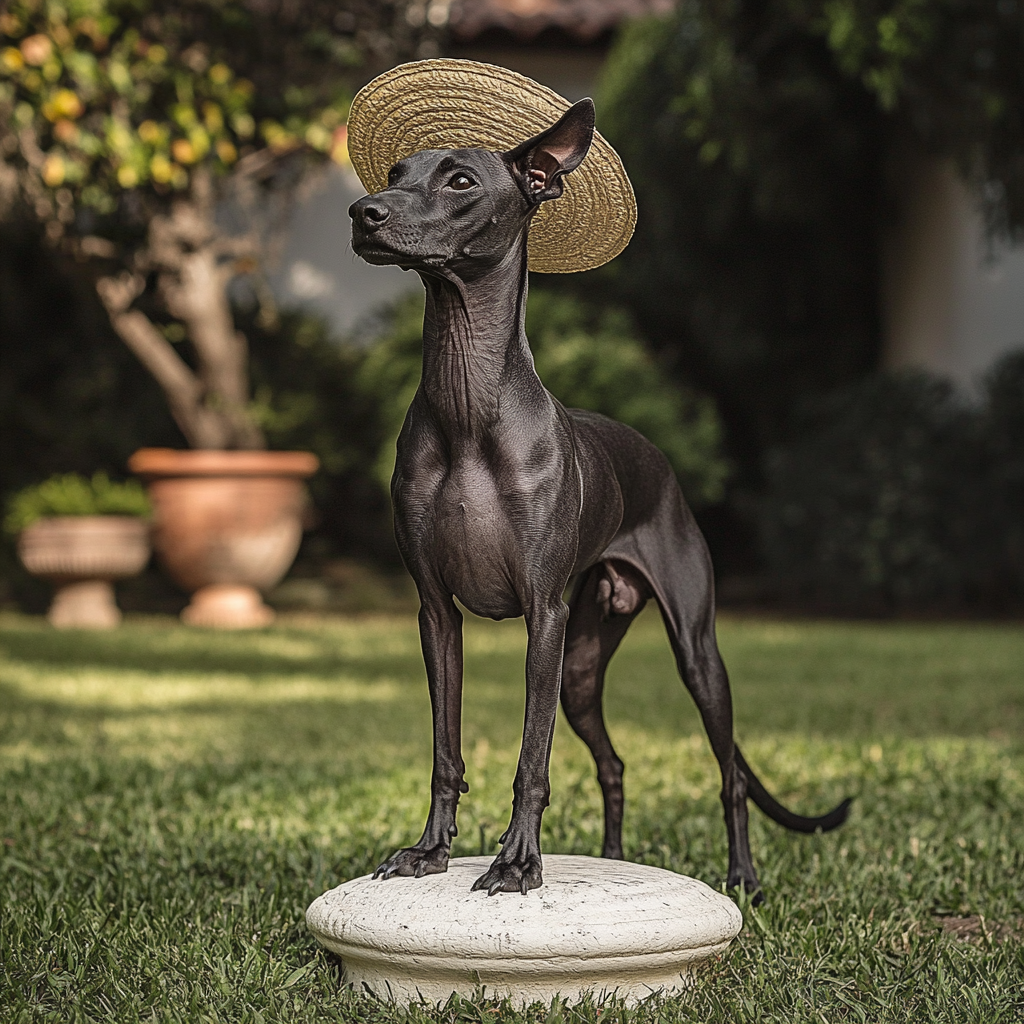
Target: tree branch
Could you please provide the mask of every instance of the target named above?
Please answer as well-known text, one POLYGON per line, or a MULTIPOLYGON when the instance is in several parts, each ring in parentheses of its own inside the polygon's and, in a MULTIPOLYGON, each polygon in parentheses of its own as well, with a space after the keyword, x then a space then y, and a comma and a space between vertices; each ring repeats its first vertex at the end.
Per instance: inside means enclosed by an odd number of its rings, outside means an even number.
POLYGON ((18 138, 22 154, 29 165, 35 169, 41 168, 45 161, 45 154, 41 149, 38 143, 36 134, 32 127, 24 126, 18 134, 18 138))
POLYGON ((204 389, 198 378, 177 354, 162 334, 141 311, 130 309, 131 303, 144 289, 145 283, 141 276, 126 273, 118 277, 105 277, 97 280, 96 289, 108 313, 112 325, 120 337, 153 376, 166 395, 171 413, 192 448, 223 449, 226 441, 220 417, 205 409, 203 403, 204 389))
MULTIPOLYGON (((235 272, 231 263, 221 262, 220 251, 232 243, 216 229, 208 177, 196 176, 195 199, 178 198, 168 216, 154 217, 150 225, 149 264, 157 270, 159 292, 168 312, 184 323, 197 358, 196 373, 206 397, 206 409, 220 418, 224 448, 258 449, 266 446, 262 433, 248 411, 249 391, 246 341, 235 329, 226 289, 235 272)), ((243 236, 233 240, 238 247, 252 248, 252 238, 243 236)))

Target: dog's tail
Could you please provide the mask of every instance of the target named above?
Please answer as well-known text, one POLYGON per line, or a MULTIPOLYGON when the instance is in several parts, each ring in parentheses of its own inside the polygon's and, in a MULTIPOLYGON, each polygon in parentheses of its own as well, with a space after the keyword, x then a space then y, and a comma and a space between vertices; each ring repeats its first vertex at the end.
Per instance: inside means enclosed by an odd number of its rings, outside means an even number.
POLYGON ((774 821, 792 830, 804 833, 813 833, 817 831, 828 832, 845 822, 848 816, 852 798, 846 798, 832 810, 821 816, 811 817, 795 814, 777 801, 767 790, 751 769, 737 746, 734 747, 736 763, 745 775, 747 782, 747 794, 759 809, 774 821))

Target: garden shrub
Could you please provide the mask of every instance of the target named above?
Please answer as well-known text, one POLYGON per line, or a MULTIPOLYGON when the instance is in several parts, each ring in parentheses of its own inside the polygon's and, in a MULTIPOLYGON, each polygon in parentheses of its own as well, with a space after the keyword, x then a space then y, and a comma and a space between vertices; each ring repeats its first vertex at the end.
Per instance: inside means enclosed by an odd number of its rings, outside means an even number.
POLYGON ((984 425, 989 457, 992 470, 993 500, 1001 538, 1001 557, 995 573, 1002 596, 1012 599, 1024 599, 1024 350, 1005 357, 994 367, 987 380, 987 402, 984 425))
POLYGON ((305 537, 299 560, 317 563, 338 556, 354 557, 397 568, 400 563, 394 540, 386 494, 379 485, 372 469, 385 433, 380 399, 358 387, 359 369, 367 355, 363 349, 335 338, 324 319, 293 310, 282 312, 275 326, 262 325, 256 308, 236 311, 236 316, 248 338, 254 397, 253 414, 272 449, 309 450, 318 456, 321 466, 308 485, 316 508, 316 522, 305 537))
POLYGON ((98 471, 90 479, 74 473, 54 475, 41 483, 18 491, 9 501, 3 528, 14 535, 41 518, 52 516, 83 516, 106 515, 148 516, 151 511, 150 503, 140 483, 135 480, 120 482, 111 481, 105 472, 98 471))
POLYGON ((801 439, 769 454, 766 467, 767 489, 758 511, 765 563, 775 592, 786 599, 837 611, 873 612, 1001 607, 1024 596, 1024 353, 1003 361, 990 377, 983 404, 969 405, 946 380, 916 372, 878 375, 819 400, 804 410, 801 439))
POLYGON ((598 300, 601 292, 628 308, 644 336, 681 376, 713 395, 727 424, 730 452, 738 463, 737 484, 755 487, 763 451, 788 439, 789 413, 799 400, 854 381, 874 367, 878 349, 878 218, 883 180, 879 169, 888 134, 874 98, 836 67, 824 39, 795 25, 777 5, 683 3, 670 18, 633 22, 624 30, 607 64, 598 105, 600 129, 619 150, 640 198, 638 228, 628 248, 607 268, 569 283, 598 300))

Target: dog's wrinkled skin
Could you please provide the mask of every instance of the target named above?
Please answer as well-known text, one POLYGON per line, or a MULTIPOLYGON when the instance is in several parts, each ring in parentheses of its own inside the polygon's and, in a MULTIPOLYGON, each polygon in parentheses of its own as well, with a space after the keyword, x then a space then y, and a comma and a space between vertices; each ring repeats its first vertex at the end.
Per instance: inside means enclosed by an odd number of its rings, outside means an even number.
POLYGON ((623 769, 602 720, 602 690, 606 666, 634 618, 652 596, 659 605, 683 679, 698 706, 720 766, 729 849, 728 886, 760 894, 747 834, 747 795, 775 820, 802 831, 833 828, 846 818, 848 801, 821 818, 800 818, 776 803, 750 771, 733 741, 730 687, 715 639, 713 581, 709 553, 664 455, 634 430, 594 413, 565 409, 545 390, 535 371, 523 324, 527 293, 527 234, 532 216, 542 203, 562 195, 562 177, 581 164, 591 143, 595 116, 592 100, 580 100, 549 130, 503 154, 478 149, 422 151, 395 164, 386 189, 352 204, 353 248, 366 261, 418 271, 426 290, 422 379, 400 435, 392 488, 398 545, 421 596, 420 629, 433 712, 434 750, 430 811, 422 839, 380 864, 375 878, 446 871, 460 793, 467 791, 461 747, 462 629, 453 595, 476 614, 496 619, 524 615, 528 627, 526 716, 511 819, 498 856, 473 888, 523 893, 542 884, 540 821, 549 799, 548 764, 559 698, 570 723, 595 756, 605 809, 604 857, 622 858, 623 769), (568 607, 562 593, 575 576, 568 607))

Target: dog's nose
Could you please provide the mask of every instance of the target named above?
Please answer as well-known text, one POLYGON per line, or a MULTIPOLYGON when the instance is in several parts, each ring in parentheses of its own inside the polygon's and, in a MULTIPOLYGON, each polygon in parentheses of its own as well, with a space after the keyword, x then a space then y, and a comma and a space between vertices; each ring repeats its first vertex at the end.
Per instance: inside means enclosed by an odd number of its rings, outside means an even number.
POLYGON ((354 203, 349 209, 349 214, 353 221, 367 231, 372 231, 380 227, 389 218, 391 211, 387 205, 374 196, 366 196, 354 203))
POLYGON ((364 217, 368 222, 378 225, 386 221, 390 214, 390 210, 382 204, 377 203, 367 205, 362 212, 364 217))

